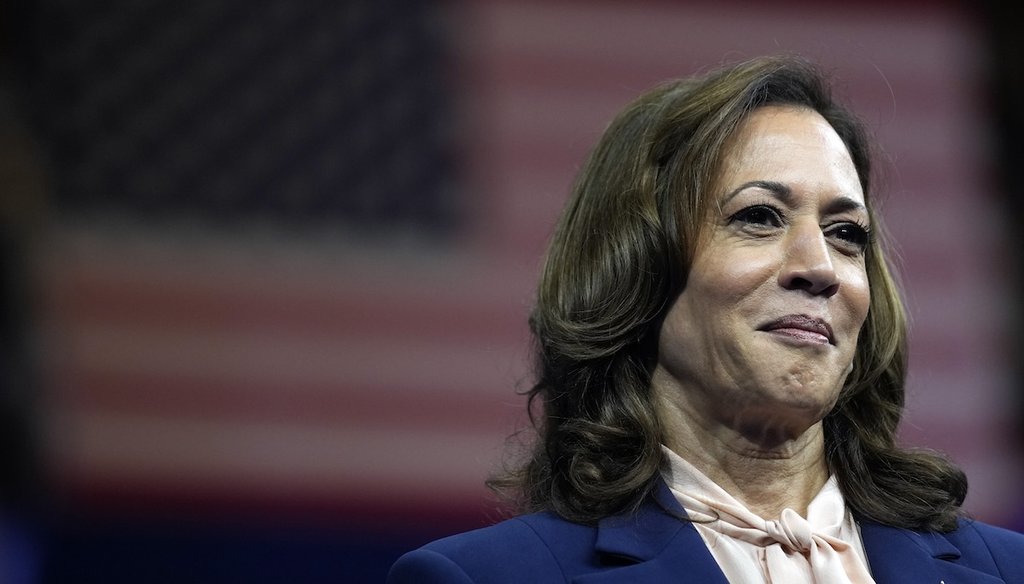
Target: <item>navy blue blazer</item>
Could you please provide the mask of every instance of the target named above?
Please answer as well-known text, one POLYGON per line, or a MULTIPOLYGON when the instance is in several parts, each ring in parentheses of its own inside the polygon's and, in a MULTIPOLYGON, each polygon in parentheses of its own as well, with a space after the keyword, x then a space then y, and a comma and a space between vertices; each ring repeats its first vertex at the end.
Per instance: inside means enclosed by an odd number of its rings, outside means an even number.
MULTIPOLYGON (((594 527, 571 523, 549 513, 537 513, 507 520, 495 525, 441 539, 402 556, 390 569, 387 584, 554 583, 594 584, 675 582, 680 583, 729 584, 693 525, 671 515, 684 512, 663 482, 650 497, 635 514, 608 517, 594 527)), ((951 533, 924 533, 889 527, 868 521, 859 522, 870 570, 877 584, 964 584, 1024 584, 1024 534, 966 519, 951 533)))

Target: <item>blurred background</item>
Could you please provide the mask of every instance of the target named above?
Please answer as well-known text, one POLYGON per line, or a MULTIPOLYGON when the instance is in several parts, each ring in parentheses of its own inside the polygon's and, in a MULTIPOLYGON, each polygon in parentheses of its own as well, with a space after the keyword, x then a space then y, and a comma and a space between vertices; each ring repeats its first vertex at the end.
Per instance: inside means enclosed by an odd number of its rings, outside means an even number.
POLYGON ((910 375, 903 443, 943 450, 966 469, 972 487, 965 507, 974 517, 1023 529, 1021 344, 1022 82, 1019 18, 983 2, 731 2, 482 0, 475 2, 222 0, 208 1, 3 2, 0 77, 0 342, 0 488, 0 581, 6 583, 381 582, 397 555, 440 536, 487 524, 501 515, 482 482, 502 461, 506 436, 524 424, 522 391, 530 383, 527 317, 543 249, 578 166, 613 114, 654 83, 763 53, 800 51, 835 72, 840 95, 865 119, 883 147, 880 189, 883 214, 895 242, 912 321, 910 375))

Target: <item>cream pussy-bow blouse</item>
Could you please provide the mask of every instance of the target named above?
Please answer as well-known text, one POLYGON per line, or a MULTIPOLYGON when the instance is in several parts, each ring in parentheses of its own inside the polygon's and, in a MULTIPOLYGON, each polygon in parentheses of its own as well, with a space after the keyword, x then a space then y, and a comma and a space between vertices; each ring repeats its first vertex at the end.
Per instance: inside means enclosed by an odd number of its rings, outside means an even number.
POLYGON ((777 520, 766 520, 755 514, 691 464, 663 445, 663 453, 669 463, 663 474, 664 479, 686 512, 730 583, 735 584, 797 584, 801 583, 828 584, 874 584, 868 568, 858 527, 847 508, 836 479, 833 475, 809 504, 806 519, 791 509, 785 509, 777 520))

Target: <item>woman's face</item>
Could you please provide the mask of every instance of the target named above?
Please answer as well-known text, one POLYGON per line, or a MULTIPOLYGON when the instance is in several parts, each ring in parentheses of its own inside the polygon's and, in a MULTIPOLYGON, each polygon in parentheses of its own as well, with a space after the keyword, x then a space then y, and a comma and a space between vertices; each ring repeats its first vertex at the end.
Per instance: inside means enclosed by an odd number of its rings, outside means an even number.
POLYGON ((728 143, 714 189, 718 203, 695 254, 685 288, 669 310, 660 333, 655 384, 668 380, 667 397, 678 405, 727 425, 756 427, 766 423, 799 432, 821 419, 834 405, 852 364, 859 332, 869 309, 869 287, 864 254, 870 237, 869 217, 856 169, 843 142, 827 122, 814 110, 770 105, 753 111, 728 143))

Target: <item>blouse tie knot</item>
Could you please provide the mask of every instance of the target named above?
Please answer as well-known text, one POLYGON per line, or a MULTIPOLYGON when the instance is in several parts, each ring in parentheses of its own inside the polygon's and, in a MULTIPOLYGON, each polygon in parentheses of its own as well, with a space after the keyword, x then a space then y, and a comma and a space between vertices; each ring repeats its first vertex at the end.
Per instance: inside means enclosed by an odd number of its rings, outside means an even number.
POLYGON ((789 551, 796 551, 804 553, 809 552, 814 544, 812 540, 812 531, 810 523, 793 510, 786 507, 782 512, 778 520, 766 521, 765 532, 771 539, 780 544, 789 551))

